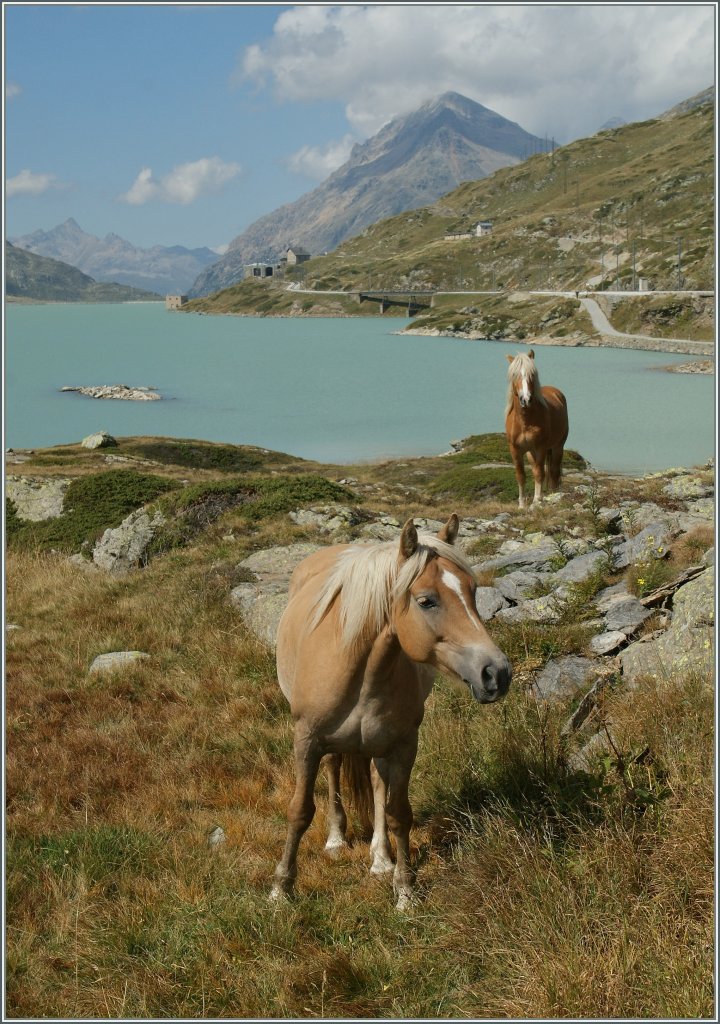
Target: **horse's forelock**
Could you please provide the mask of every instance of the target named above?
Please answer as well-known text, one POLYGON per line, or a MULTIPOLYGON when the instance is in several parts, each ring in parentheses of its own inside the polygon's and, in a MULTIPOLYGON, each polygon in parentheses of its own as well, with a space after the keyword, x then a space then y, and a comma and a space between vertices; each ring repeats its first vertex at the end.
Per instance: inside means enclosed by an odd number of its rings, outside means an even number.
POLYGON ((538 381, 538 373, 537 366, 533 358, 525 353, 519 353, 512 361, 508 368, 508 378, 512 381, 526 374, 529 379, 538 381))
POLYGON ((532 357, 525 353, 519 353, 508 366, 508 377, 509 383, 505 413, 506 417, 512 408, 515 395, 513 386, 513 382, 525 374, 536 398, 542 405, 547 405, 546 400, 542 394, 537 365, 532 357))

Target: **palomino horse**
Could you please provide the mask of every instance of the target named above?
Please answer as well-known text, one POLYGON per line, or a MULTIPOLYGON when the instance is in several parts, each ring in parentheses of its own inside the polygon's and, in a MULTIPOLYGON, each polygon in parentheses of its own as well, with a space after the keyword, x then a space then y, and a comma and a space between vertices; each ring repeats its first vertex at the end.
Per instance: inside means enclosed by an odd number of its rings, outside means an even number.
POLYGON ((328 754, 329 834, 326 849, 332 853, 345 845, 346 816, 339 794, 340 761, 360 762, 364 771, 351 772, 348 781, 357 790, 364 775, 368 806, 374 806, 371 873, 380 874, 393 870, 386 823, 395 838, 396 856, 393 881, 399 910, 411 904, 413 879, 408 846, 412 815, 407 789, 417 750, 418 732, 436 668, 466 682, 478 703, 493 703, 506 693, 512 676, 508 659, 491 640, 475 608, 475 582, 469 565, 453 546, 460 524, 454 514, 437 536, 418 533, 411 518, 406 522, 399 541, 375 545, 335 545, 310 555, 293 571, 289 601, 277 631, 277 679, 293 711, 296 788, 288 808, 288 832, 284 852, 276 870, 272 898, 291 895, 297 872, 296 861, 299 843, 315 814, 313 791, 321 758, 328 754))
POLYGON ((569 431, 566 399, 562 392, 551 386, 541 387, 533 353, 531 349, 527 354, 507 355, 510 365, 508 371, 509 386, 507 398, 505 428, 519 489, 519 508, 526 507, 524 456, 527 452, 535 483, 533 505, 542 501, 542 489, 547 475, 548 490, 557 490, 560 484, 564 446, 569 431))

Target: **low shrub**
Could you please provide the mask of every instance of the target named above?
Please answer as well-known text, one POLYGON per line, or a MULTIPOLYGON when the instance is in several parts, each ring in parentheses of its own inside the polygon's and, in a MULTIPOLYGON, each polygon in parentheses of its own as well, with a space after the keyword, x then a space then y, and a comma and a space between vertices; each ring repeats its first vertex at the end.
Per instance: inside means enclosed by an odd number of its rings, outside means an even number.
MULTIPOLYGON (((241 473, 260 470, 267 462, 279 460, 264 457, 260 451, 233 445, 209 445, 187 440, 172 440, 168 439, 134 444, 126 449, 146 458, 166 464, 178 465, 194 469, 206 469, 224 472, 241 473)), ((285 461, 296 461, 290 456, 281 456, 285 461)))
POLYGON ((62 515, 55 518, 37 522, 19 520, 14 512, 8 532, 8 541, 15 546, 45 550, 53 549, 64 552, 76 552, 95 541, 105 529, 117 527, 127 515, 168 491, 178 487, 177 483, 156 475, 139 473, 133 470, 111 470, 74 479, 66 491, 62 515))

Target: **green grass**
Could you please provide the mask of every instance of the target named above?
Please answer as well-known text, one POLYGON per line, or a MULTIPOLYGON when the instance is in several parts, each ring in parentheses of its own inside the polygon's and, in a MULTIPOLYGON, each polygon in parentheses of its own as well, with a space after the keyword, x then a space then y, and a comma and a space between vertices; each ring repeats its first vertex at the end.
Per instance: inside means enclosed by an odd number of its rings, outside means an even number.
POLYGON ((128 514, 177 486, 174 482, 152 474, 142 474, 132 470, 110 470, 81 477, 72 481, 66 492, 62 514, 56 518, 38 522, 22 521, 12 513, 7 523, 8 545, 30 549, 77 552, 85 545, 91 545, 105 529, 117 527, 128 514))
MULTIPOLYGON (((517 499, 517 484, 505 434, 473 435, 463 440, 463 449, 440 463, 429 485, 429 492, 438 498, 475 502, 485 500, 509 502, 517 499), (497 466, 486 466, 485 463, 507 463, 507 469, 497 466)), ((568 449, 564 455, 564 470, 583 470, 586 466, 585 460, 575 451, 568 449)), ((532 478, 527 467, 528 479, 532 478)))
POLYGON ((458 499, 469 502, 492 499, 500 501, 510 501, 517 496, 517 485, 513 469, 475 468, 467 465, 454 467, 436 478, 431 485, 431 492, 438 497, 458 499))
POLYGON ((276 462, 302 462, 288 455, 242 446, 214 444, 189 440, 158 439, 136 443, 125 443, 122 447, 123 452, 163 463, 197 469, 204 469, 229 473, 240 473, 256 471, 276 462))

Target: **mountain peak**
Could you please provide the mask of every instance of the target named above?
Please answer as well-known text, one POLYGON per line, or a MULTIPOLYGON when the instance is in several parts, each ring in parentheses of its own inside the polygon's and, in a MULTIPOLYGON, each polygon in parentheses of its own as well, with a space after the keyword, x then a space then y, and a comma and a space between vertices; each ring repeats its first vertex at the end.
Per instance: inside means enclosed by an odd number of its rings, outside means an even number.
POLYGON ((421 109, 429 108, 428 109, 444 107, 448 107, 452 109, 470 113, 478 111, 487 111, 488 109, 476 101, 454 91, 446 91, 446 92, 427 102, 421 109))
POLYGON ((449 90, 409 113, 387 122, 375 136, 354 146, 348 160, 313 191, 261 218, 230 242, 227 254, 200 276, 190 291, 191 296, 205 295, 242 280, 245 264, 261 260, 276 261, 290 238, 303 245, 311 254, 328 251, 378 220, 434 202, 462 182, 482 178, 502 167, 510 166, 543 148, 543 141, 487 107, 449 90))

